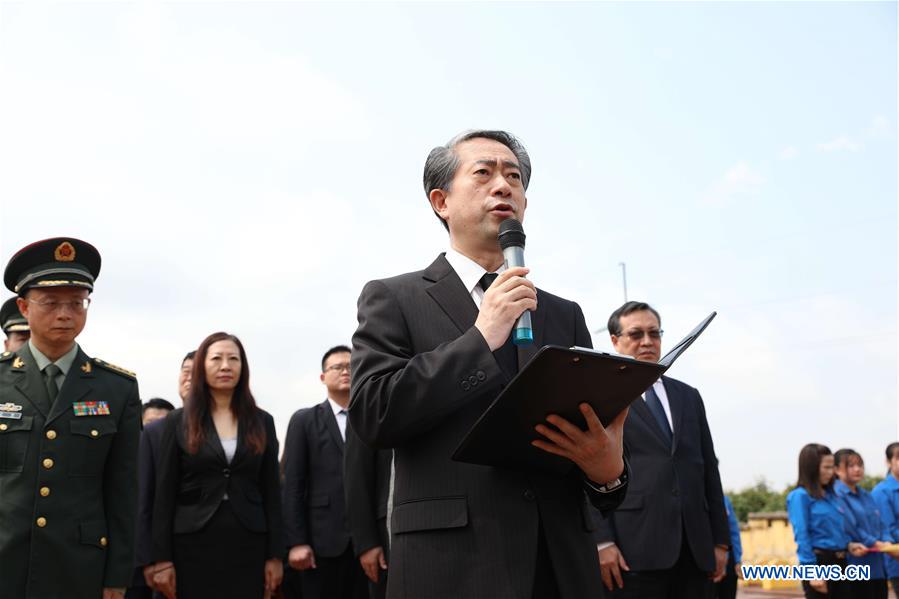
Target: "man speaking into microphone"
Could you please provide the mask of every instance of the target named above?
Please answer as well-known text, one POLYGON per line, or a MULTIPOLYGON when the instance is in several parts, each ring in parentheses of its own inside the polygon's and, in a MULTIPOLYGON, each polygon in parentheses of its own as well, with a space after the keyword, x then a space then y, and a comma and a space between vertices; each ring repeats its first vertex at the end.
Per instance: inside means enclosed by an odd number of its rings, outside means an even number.
POLYGON ((449 248, 423 270, 367 283, 358 301, 358 327, 353 339, 350 421, 362 440, 373 447, 395 449, 391 528, 391 562, 387 593, 388 599, 453 598, 579 599, 603 596, 587 501, 605 513, 619 504, 626 493, 627 473, 623 459, 623 425, 626 410, 605 429, 587 403, 581 405, 586 429, 551 414, 533 430, 536 447, 571 460, 571 468, 563 474, 463 464, 450 459, 455 447, 523 364, 511 333, 525 310, 531 312, 533 345, 590 346, 591 340, 579 305, 533 287, 525 267, 506 267, 498 237, 501 222, 512 217, 524 223, 531 164, 525 148, 514 136, 502 131, 471 131, 459 135, 430 153, 424 167, 424 187, 431 207, 449 234, 449 248))

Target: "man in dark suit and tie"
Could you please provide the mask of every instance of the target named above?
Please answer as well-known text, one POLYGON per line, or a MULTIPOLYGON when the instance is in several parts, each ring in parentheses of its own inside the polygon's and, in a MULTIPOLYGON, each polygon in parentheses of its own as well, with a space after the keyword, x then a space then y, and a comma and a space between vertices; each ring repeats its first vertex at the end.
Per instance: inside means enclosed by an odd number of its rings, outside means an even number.
MULTIPOLYGON (((154 509, 157 471, 162 435, 165 428, 165 417, 146 424, 141 434, 138 455, 138 511, 135 535, 136 539, 135 556, 135 571, 131 585, 126 595, 126 599, 145 599, 149 597, 162 597, 160 593, 152 593, 153 587, 154 565, 151 558, 153 529, 152 520, 154 509)), ((190 377, 195 351, 189 351, 182 360, 178 379, 179 395, 183 403, 187 397, 191 381, 190 377)))
MULTIPOLYGON (((627 498, 614 513, 600 520, 596 536, 603 580, 608 589, 615 589, 612 597, 648 599, 700 599, 712 596, 713 582, 723 578, 729 546, 729 531, 717 461, 702 399, 696 389, 664 375, 639 399, 632 403, 625 424, 624 437, 633 474, 627 498)), ((656 362, 660 359, 662 334, 659 313, 646 303, 631 301, 622 306, 609 317, 608 328, 616 351, 640 360, 656 362)))
MULTIPOLYGON (((346 514, 343 469, 350 384, 350 347, 340 345, 330 349, 323 355, 321 380, 327 390, 327 400, 313 407, 299 410, 292 417, 288 428, 282 460, 284 517, 286 542, 289 548, 288 563, 292 569, 301 571, 302 599, 363 599, 368 593, 363 572, 355 558, 348 528, 346 514)), ((295 585, 295 581, 289 581, 287 592, 295 585)))
POLYGON ((565 473, 479 466, 452 461, 451 454, 469 429, 516 372, 543 345, 584 346, 592 343, 578 304, 536 289, 525 277, 527 268, 505 268, 497 237, 500 222, 508 218, 524 219, 531 164, 524 146, 513 136, 503 131, 474 131, 460 135, 431 151, 424 168, 424 186, 432 209, 449 233, 449 249, 424 270, 367 283, 358 301, 358 326, 354 339, 350 421, 362 440, 373 447, 394 448, 394 492, 392 498, 390 571, 387 594, 391 599, 552 598, 579 599, 602 596, 589 503, 606 512, 614 508, 625 495, 627 474, 623 458, 623 413, 606 430, 586 403, 580 406, 589 427, 584 430, 552 414, 534 430, 535 446, 572 461, 565 473), (509 338, 514 323, 525 310, 532 310, 535 344, 516 351, 509 338))

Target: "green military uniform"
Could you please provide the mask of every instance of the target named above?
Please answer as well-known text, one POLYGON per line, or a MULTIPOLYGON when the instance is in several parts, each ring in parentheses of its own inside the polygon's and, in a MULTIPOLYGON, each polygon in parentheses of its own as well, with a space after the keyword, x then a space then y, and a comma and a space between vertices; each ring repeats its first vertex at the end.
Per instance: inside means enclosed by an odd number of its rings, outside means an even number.
MULTIPOLYGON (((51 401, 48 377, 40 370, 51 362, 37 350, 33 340, 16 351, 0 354, 0 599, 100 599, 103 588, 124 588, 131 583, 136 508, 137 474, 136 458, 142 409, 134 374, 86 355, 78 345, 54 363, 62 371, 53 377, 58 395, 51 401)), ((50 273, 51 281, 66 282, 58 273, 50 273)))

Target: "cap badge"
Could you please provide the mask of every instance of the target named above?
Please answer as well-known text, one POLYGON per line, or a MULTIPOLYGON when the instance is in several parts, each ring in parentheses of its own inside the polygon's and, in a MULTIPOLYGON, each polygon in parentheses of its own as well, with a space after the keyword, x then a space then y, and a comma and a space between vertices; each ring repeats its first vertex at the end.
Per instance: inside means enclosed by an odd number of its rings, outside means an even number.
POLYGON ((74 246, 70 242, 66 241, 62 243, 55 249, 54 256, 57 261, 64 262, 70 262, 74 261, 76 254, 74 246))

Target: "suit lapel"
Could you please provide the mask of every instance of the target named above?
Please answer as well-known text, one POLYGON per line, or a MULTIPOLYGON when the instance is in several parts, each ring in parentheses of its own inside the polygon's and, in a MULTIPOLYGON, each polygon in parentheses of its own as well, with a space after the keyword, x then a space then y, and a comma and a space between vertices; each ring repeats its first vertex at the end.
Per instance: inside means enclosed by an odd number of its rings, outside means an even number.
MULTIPOLYGON (((215 426, 212 421, 211 417, 207 417, 204 427, 206 428, 205 443, 208 449, 212 451, 224 463, 228 463, 223 447, 215 426)), ((238 436, 240 433, 238 429, 238 436)))
POLYGON ((682 428, 683 418, 683 403, 677 393, 672 391, 672 387, 668 385, 665 377, 661 377, 666 393, 672 418, 672 430, 673 434, 672 445, 672 454, 676 449, 682 428))
POLYGON ((67 374, 57 396, 56 400, 51 409, 47 421, 47 425, 72 409, 72 404, 80 400, 90 393, 94 376, 89 357, 79 348, 78 353, 67 374), (87 370, 83 368, 86 363, 88 365, 87 370))
POLYGON ((320 413, 322 418, 329 433, 339 448, 343 453, 345 443, 340 433, 339 427, 336 418, 329 401, 326 399, 324 403, 319 405, 320 413))
POLYGON ((50 403, 43 377, 27 344, 17 351, 17 355, 25 363, 19 368, 12 367, 11 371, 15 376, 14 385, 30 404, 45 418, 50 410, 50 403))
POLYGON ((538 290, 538 303, 537 310, 531 314, 534 339, 533 343, 523 346, 517 346, 518 356, 518 370, 521 371, 536 354, 543 345, 544 335, 545 330, 544 326, 546 315, 545 301, 543 301, 541 292, 538 290))
POLYGON ((426 289, 428 293, 443 310, 457 327, 462 334, 472 327, 478 317, 478 309, 459 277, 451 267, 443 253, 422 273, 425 279, 434 283, 426 289))

